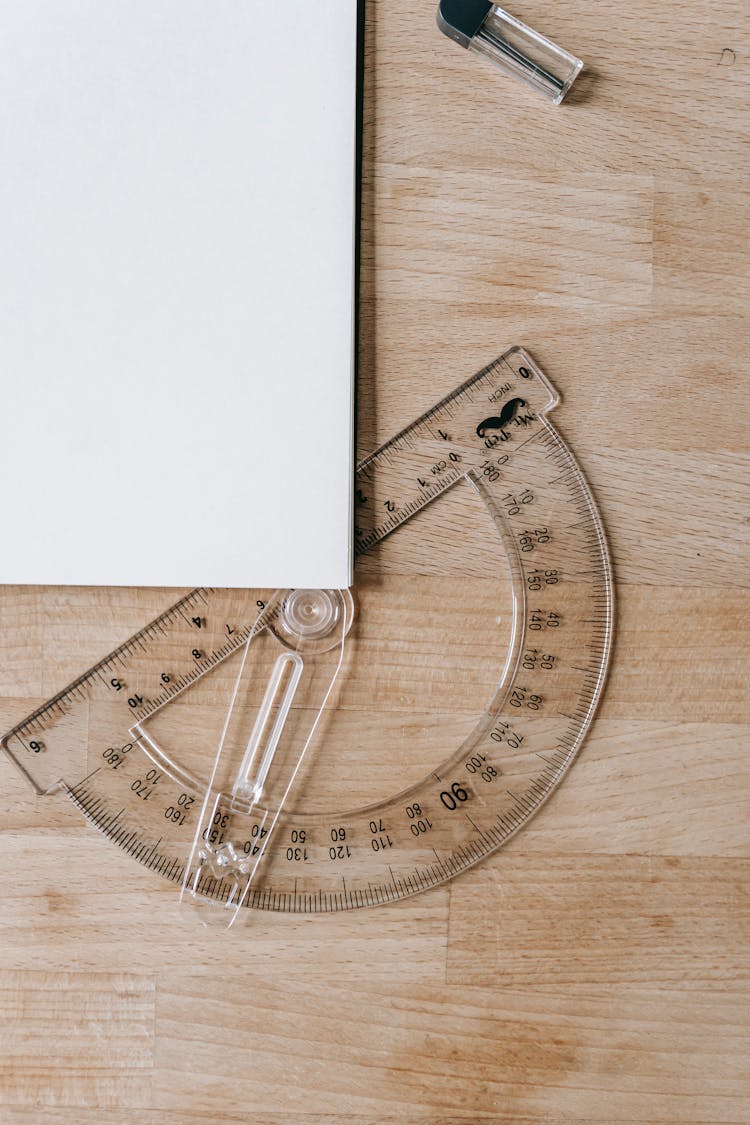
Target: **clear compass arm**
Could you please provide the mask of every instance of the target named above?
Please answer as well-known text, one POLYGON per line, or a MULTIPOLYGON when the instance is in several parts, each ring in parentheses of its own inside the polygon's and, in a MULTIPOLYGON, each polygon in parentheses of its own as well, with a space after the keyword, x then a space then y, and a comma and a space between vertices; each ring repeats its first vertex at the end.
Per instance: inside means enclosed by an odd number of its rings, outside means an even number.
POLYGON ((353 621, 353 602, 349 591, 331 590, 308 591, 296 590, 277 595, 260 617, 245 644, 182 881, 181 898, 199 899, 208 881, 221 881, 226 889, 222 904, 232 912, 228 924, 232 924, 252 893, 255 877, 266 859, 272 836, 344 665, 347 635, 353 621), (260 703, 251 709, 247 705, 262 673, 254 656, 261 637, 271 632, 281 648, 272 665, 260 703), (220 786, 219 778, 232 776, 231 789, 220 786), (232 765, 238 746, 242 754, 238 769, 232 765))
POLYGON ((287 652, 280 655, 277 659, 248 742, 243 759, 232 789, 232 798, 248 799, 254 804, 261 800, 268 776, 304 669, 304 660, 296 653, 287 652), (255 770, 256 759, 260 756, 260 762, 255 770))

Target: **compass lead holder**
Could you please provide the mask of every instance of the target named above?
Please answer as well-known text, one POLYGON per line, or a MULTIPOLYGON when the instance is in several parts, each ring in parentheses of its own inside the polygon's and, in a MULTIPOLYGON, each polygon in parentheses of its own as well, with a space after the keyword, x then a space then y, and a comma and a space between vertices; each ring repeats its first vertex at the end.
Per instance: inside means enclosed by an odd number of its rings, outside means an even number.
POLYGON ((562 102, 583 66, 583 62, 528 27, 488 0, 440 0, 437 16, 438 26, 443 33, 463 46, 487 58, 506 73, 520 80, 557 105, 562 102))

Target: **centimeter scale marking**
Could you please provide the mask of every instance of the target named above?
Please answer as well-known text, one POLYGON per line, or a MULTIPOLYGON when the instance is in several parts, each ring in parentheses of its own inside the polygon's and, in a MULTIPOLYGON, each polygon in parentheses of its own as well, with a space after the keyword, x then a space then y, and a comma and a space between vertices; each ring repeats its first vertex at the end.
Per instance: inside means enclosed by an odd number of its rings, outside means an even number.
MULTIPOLYGON (((303 912, 331 911, 390 902, 439 884, 493 851, 523 826, 559 784, 589 727, 606 675, 612 632, 612 581, 606 543, 594 504, 576 462, 546 417, 559 400, 550 383, 524 350, 513 348, 364 460, 357 469, 356 551, 362 555, 429 507, 437 520, 441 497, 462 481, 470 481, 506 551, 514 590, 515 622, 509 653, 497 653, 496 693, 473 733, 459 746, 444 746, 440 766, 408 789, 396 776, 389 799, 337 813, 283 812, 246 902, 257 908, 303 912)), ((2 741, 3 748, 40 794, 62 789, 99 830, 144 865, 176 883, 182 883, 201 793, 184 781, 189 773, 154 760, 142 733, 182 701, 190 704, 191 727, 202 706, 201 685, 245 644, 252 631, 272 623, 279 607, 273 591, 193 590, 12 729, 2 741)), ((243 820, 222 792, 209 839, 220 842, 228 830, 251 858, 263 845, 265 815, 258 809, 243 820)), ((198 893, 221 903, 231 897, 231 883, 208 873, 199 878, 198 893)))

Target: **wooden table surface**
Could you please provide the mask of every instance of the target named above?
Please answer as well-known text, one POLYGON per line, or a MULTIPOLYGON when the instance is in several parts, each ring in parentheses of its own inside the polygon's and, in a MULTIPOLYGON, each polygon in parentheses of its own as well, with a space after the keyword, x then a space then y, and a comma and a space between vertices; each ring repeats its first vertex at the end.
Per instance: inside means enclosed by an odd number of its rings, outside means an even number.
MULTIPOLYGON (((443 39, 434 28, 434 0, 370 0, 367 21, 359 447, 364 454, 510 345, 525 344, 564 395, 554 420, 584 466, 607 525, 618 582, 617 642, 612 671, 597 721, 570 776, 532 824, 503 849, 452 883, 396 905, 332 916, 254 915, 230 936, 177 909, 174 889, 103 841, 62 798, 36 799, 8 765, 2 766, 0 937, 0 1121, 80 1125, 208 1122, 321 1123, 737 1123, 750 1121, 748 906, 748 480, 748 31, 742 3, 549 3, 521 0, 514 13, 585 59, 587 66, 565 107, 553 108, 443 39)), ((174 591, 6 588, 0 591, 0 720, 4 729, 173 600, 174 591)), ((437 613, 430 586, 408 581, 420 566, 392 553, 368 564, 422 615, 437 613)))

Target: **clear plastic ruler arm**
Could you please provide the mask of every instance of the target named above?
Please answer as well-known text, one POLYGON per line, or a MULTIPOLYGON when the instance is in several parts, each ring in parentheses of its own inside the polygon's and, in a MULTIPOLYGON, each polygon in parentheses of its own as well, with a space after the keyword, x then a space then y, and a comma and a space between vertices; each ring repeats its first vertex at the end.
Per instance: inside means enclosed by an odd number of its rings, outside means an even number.
MULTIPOLYGON (((345 662, 347 636, 353 620, 354 606, 350 591, 333 589, 279 591, 264 605, 242 649, 223 727, 205 788, 182 881, 180 900, 204 904, 207 884, 222 882, 228 889, 222 905, 230 912, 229 927, 247 901, 257 875, 268 856, 274 831, 317 732, 345 662)), ((152 731, 138 723, 131 730, 144 749, 157 761, 165 759, 152 731)))

